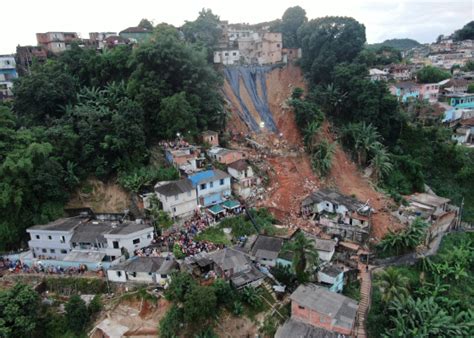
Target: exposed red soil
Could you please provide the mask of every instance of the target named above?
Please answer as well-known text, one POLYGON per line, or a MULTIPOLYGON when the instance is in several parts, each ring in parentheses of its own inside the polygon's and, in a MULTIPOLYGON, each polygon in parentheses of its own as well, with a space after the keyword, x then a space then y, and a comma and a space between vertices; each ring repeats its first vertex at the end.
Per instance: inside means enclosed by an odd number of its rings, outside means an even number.
MULTIPOLYGON (((304 224, 303 220, 298 219, 301 201, 310 193, 321 186, 330 186, 335 187, 345 195, 354 195, 362 202, 368 201, 375 210, 372 219, 372 236, 379 239, 390 229, 397 229, 403 226, 390 214, 389 206, 394 203, 389 198, 374 190, 369 180, 363 177, 357 167, 349 158, 339 145, 336 146, 332 169, 329 177, 322 182, 313 172, 309 156, 302 151, 302 137, 296 125, 293 112, 287 105, 287 101, 295 87, 306 88, 300 68, 291 64, 286 67, 273 69, 267 76, 266 82, 269 105, 278 128, 282 134, 283 144, 276 147, 276 151, 265 159, 272 169, 269 173, 270 182, 265 199, 257 204, 266 207, 280 220, 288 224, 304 224)), ((274 145, 278 137, 274 135, 259 135, 256 140, 267 145, 274 145), (262 142, 262 137, 267 140, 262 142)), ((334 138, 329 131, 329 124, 326 122, 322 129, 322 137, 334 142, 334 138)), ((229 127, 235 132, 250 133, 245 124, 241 123, 229 127)), ((227 82, 224 89, 228 97, 233 97, 227 82)), ((244 100, 249 97, 247 93, 240 93, 244 100)), ((232 105, 237 102, 234 96, 232 105)), ((235 105, 231 111, 236 111, 235 105)), ((231 121, 235 120, 234 116, 231 121)))

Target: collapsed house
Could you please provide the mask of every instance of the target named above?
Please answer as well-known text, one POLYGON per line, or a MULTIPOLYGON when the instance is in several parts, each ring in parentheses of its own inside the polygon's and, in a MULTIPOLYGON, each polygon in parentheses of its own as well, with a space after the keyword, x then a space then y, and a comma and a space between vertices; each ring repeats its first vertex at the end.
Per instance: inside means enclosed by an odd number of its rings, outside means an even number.
POLYGON ((352 197, 343 195, 334 190, 328 189, 321 189, 313 193, 302 201, 302 208, 301 210, 303 215, 315 219, 322 228, 324 232, 328 234, 361 243, 368 239, 370 232, 370 215, 372 210, 367 203, 363 203, 352 197))
POLYGON ((246 254, 231 248, 225 248, 211 253, 203 252, 193 256, 186 257, 181 264, 181 270, 190 273, 195 277, 201 279, 207 279, 211 277, 216 276, 228 281, 238 289, 248 286, 255 287, 259 286, 263 281, 265 275, 254 267, 250 259, 246 254))

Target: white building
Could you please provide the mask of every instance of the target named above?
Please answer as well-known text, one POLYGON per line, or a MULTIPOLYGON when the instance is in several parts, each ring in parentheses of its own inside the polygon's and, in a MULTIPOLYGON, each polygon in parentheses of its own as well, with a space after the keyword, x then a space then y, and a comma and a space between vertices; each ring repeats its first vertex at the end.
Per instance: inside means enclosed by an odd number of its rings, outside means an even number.
POLYGON ((231 176, 228 174, 218 169, 213 170, 209 170, 196 173, 188 177, 196 191, 199 205, 207 207, 223 202, 225 198, 231 196, 231 176))
POLYGON ((240 58, 241 57, 240 52, 238 49, 222 49, 214 51, 214 63, 220 63, 226 65, 230 65, 239 64, 240 58))
POLYGON ((369 70, 369 74, 371 81, 387 81, 389 77, 389 73, 385 71, 377 69, 378 68, 373 68, 369 70))
POLYGON ((254 178, 254 173, 252 168, 247 161, 243 159, 236 161, 229 164, 227 169, 228 173, 232 176, 233 180, 232 184, 232 188, 235 194, 244 198, 248 198, 251 194, 252 188, 257 182, 256 176, 254 178))
POLYGON ((113 282, 131 282, 151 284, 158 284, 166 289, 171 279, 171 273, 178 270, 178 264, 174 258, 156 257, 135 257, 122 263, 116 265, 107 270, 108 279, 113 282))
POLYGON ((152 243, 154 230, 152 226, 139 221, 135 222, 129 221, 118 222, 106 221, 101 221, 84 217, 73 217, 60 219, 44 225, 38 225, 28 228, 27 231, 30 235, 30 240, 28 244, 34 258, 45 260, 52 259, 74 262, 76 258, 86 258, 89 262, 92 257, 100 262, 102 260, 113 261, 121 257, 125 250, 132 257, 135 250, 148 246, 152 243))
POLYGON ((183 179, 181 180, 166 183, 160 182, 155 186, 156 195, 162 204, 164 211, 169 213, 173 217, 186 217, 192 215, 197 208, 197 195, 196 190, 189 179, 183 179))
POLYGON ((15 58, 11 55, 0 55, 0 100, 4 97, 9 97, 13 95, 12 89, 13 87, 13 82, 18 76, 16 69, 16 65, 15 58))

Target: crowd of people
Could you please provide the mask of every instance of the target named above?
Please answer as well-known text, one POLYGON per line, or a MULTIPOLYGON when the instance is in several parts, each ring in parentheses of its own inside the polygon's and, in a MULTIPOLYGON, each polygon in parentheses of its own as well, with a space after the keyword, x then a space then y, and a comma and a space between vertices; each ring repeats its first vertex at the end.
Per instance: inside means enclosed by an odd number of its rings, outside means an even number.
POLYGON ((135 251, 135 255, 143 257, 144 256, 161 256, 163 252, 172 252, 175 245, 178 245, 182 253, 186 256, 191 256, 204 251, 208 252, 216 250, 219 246, 207 241, 199 241, 195 240, 195 236, 200 232, 216 222, 211 215, 206 214, 196 213, 193 218, 184 222, 183 226, 179 229, 175 227, 169 230, 165 231, 162 235, 155 238, 153 245, 146 248, 140 249, 135 251))
POLYGON ((40 261, 31 266, 23 263, 19 260, 13 260, 0 258, 1 263, 0 266, 12 273, 38 273, 51 274, 74 275, 82 275, 88 271, 87 265, 81 265, 78 267, 67 267, 65 268, 60 266, 46 265, 40 261))

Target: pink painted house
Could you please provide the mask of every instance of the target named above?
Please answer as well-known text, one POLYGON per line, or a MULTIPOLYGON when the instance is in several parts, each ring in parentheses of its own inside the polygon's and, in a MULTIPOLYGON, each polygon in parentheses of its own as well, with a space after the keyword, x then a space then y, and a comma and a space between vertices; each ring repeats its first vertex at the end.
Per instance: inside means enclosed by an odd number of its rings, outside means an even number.
POLYGON ((324 287, 309 283, 305 285, 300 285, 290 297, 292 302, 291 309, 291 319, 303 322, 318 328, 348 336, 353 334, 358 306, 358 303, 352 299, 343 295, 333 292, 324 287))
POLYGON ((440 86, 438 83, 430 83, 428 84, 419 84, 419 90, 420 98, 427 100, 431 103, 434 103, 438 101, 439 92, 440 86))

